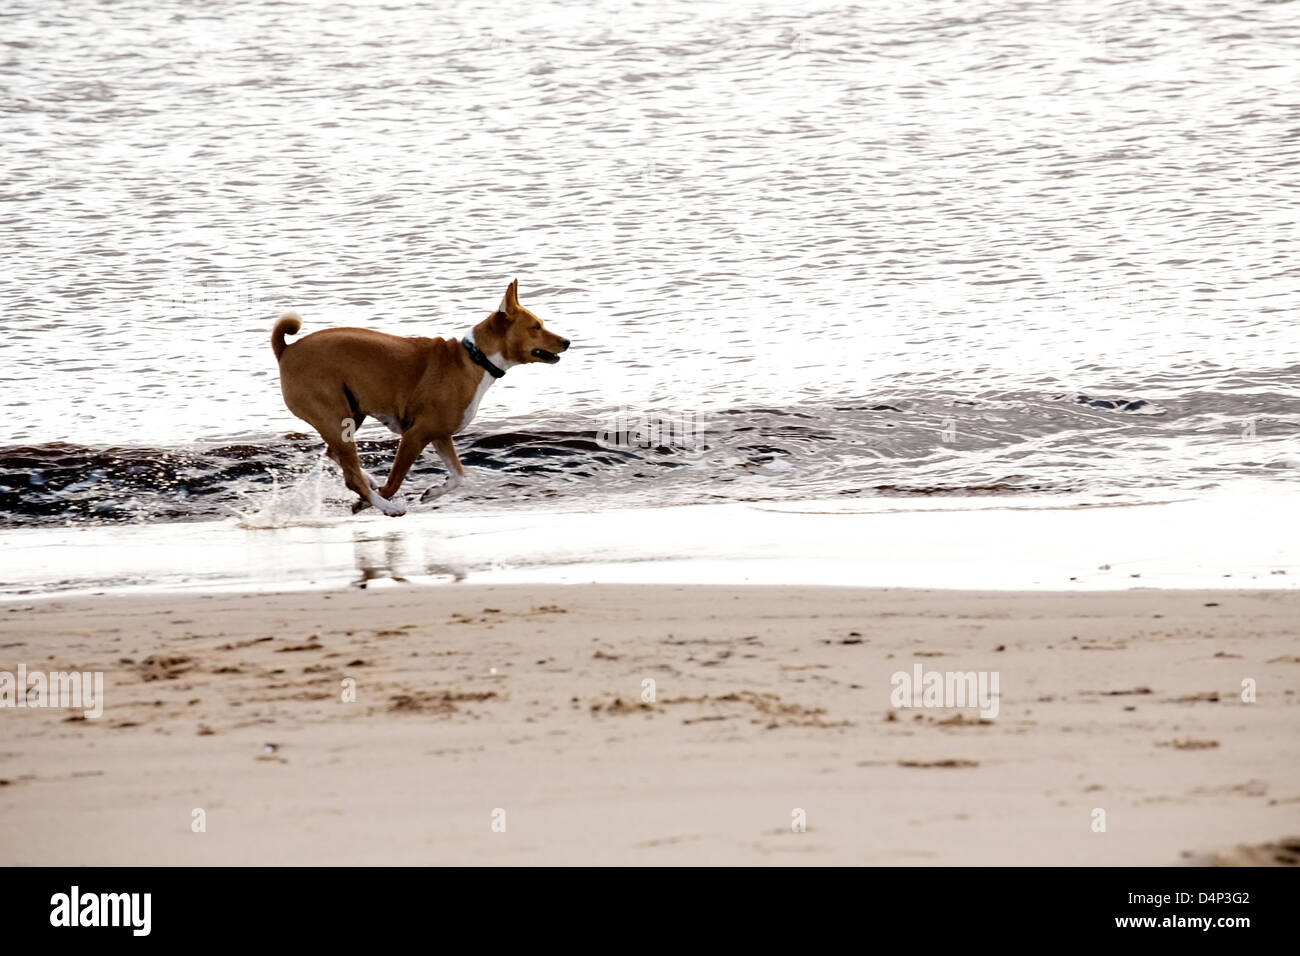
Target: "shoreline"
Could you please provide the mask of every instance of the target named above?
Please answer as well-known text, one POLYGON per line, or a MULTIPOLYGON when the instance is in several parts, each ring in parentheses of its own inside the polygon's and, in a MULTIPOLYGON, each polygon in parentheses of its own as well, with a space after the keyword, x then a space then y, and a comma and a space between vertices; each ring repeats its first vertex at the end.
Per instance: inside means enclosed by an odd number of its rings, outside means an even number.
POLYGON ((258 514, 267 527, 241 527, 236 521, 0 531, 0 602, 76 593, 208 592, 445 584, 791 584, 1005 591, 1236 588, 1287 589, 1300 587, 1300 544, 1278 516, 1300 507, 1296 495, 1221 495, 1142 504, 1054 498, 952 499, 902 506, 894 499, 698 505, 590 511, 544 510, 503 512, 427 511, 396 518, 258 514))
POLYGON ((0 850, 4 865, 188 864, 838 864, 1155 865, 1276 861, 1271 847, 1300 831, 1300 663, 1294 633, 1300 602, 1296 591, 979 592, 808 587, 534 585, 68 597, 0 609, 0 668, 103 671, 104 716, 80 720, 59 709, 8 710, 0 771, 0 812, 9 823, 0 850), (991 721, 970 708, 894 708, 890 676, 920 664, 925 670, 997 672, 1001 704, 991 721), (1244 678, 1259 688, 1254 704, 1239 700, 1244 678), (1106 832, 1091 830, 1096 809, 1106 811, 1106 832), (195 809, 204 810, 205 833, 190 828, 195 809), (505 811, 506 832, 491 829, 497 810, 505 811), (796 810, 805 814, 806 832, 791 830, 796 810), (654 680, 655 700, 642 701, 646 680, 654 680), (342 700, 350 678, 357 700, 342 700))

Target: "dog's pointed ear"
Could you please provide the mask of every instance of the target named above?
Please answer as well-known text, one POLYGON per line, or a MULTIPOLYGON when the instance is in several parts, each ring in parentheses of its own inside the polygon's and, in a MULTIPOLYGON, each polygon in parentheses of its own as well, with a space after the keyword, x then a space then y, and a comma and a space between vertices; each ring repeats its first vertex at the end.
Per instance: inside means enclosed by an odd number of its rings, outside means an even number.
POLYGON ((517 293, 517 278, 509 284, 503 299, 502 310, 510 313, 520 308, 517 293))

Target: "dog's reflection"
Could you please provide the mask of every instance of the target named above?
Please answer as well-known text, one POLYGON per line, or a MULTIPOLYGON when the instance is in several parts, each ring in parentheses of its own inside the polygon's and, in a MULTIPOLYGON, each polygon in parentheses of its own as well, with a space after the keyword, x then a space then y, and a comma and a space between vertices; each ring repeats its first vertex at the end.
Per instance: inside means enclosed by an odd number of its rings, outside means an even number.
POLYGON ((400 583, 407 583, 404 571, 409 561, 406 535, 400 532, 377 534, 370 532, 354 532, 353 536, 356 564, 361 576, 352 582, 353 586, 365 589, 372 580, 390 579, 400 583))
POLYGON ((409 583, 409 575, 436 577, 449 577, 458 582, 464 580, 467 575, 464 567, 444 564, 433 561, 425 562, 422 567, 411 555, 411 535, 404 531, 382 533, 355 531, 353 535, 355 558, 360 577, 352 581, 352 586, 365 589, 372 580, 390 580, 400 583, 409 583))

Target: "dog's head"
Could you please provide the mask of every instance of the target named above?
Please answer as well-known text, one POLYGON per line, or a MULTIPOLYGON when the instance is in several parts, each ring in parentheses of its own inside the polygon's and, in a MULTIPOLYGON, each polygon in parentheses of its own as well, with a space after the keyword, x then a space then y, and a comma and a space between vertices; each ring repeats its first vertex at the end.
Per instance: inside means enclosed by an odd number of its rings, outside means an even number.
POLYGON ((478 347, 488 354, 499 354, 510 363, 519 364, 539 362, 554 364, 559 361, 561 353, 570 347, 568 339, 546 329, 540 318, 518 302, 517 279, 510 283, 497 311, 474 329, 478 347))

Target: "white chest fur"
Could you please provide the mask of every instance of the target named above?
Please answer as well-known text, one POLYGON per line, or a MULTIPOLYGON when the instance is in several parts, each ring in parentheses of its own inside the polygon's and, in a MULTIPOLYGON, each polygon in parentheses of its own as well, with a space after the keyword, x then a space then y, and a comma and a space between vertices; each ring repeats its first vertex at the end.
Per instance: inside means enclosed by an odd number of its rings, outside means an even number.
POLYGON ((496 379, 485 371, 482 371, 480 381, 472 398, 464 413, 457 432, 463 431, 472 422, 476 415, 482 399, 496 379))

